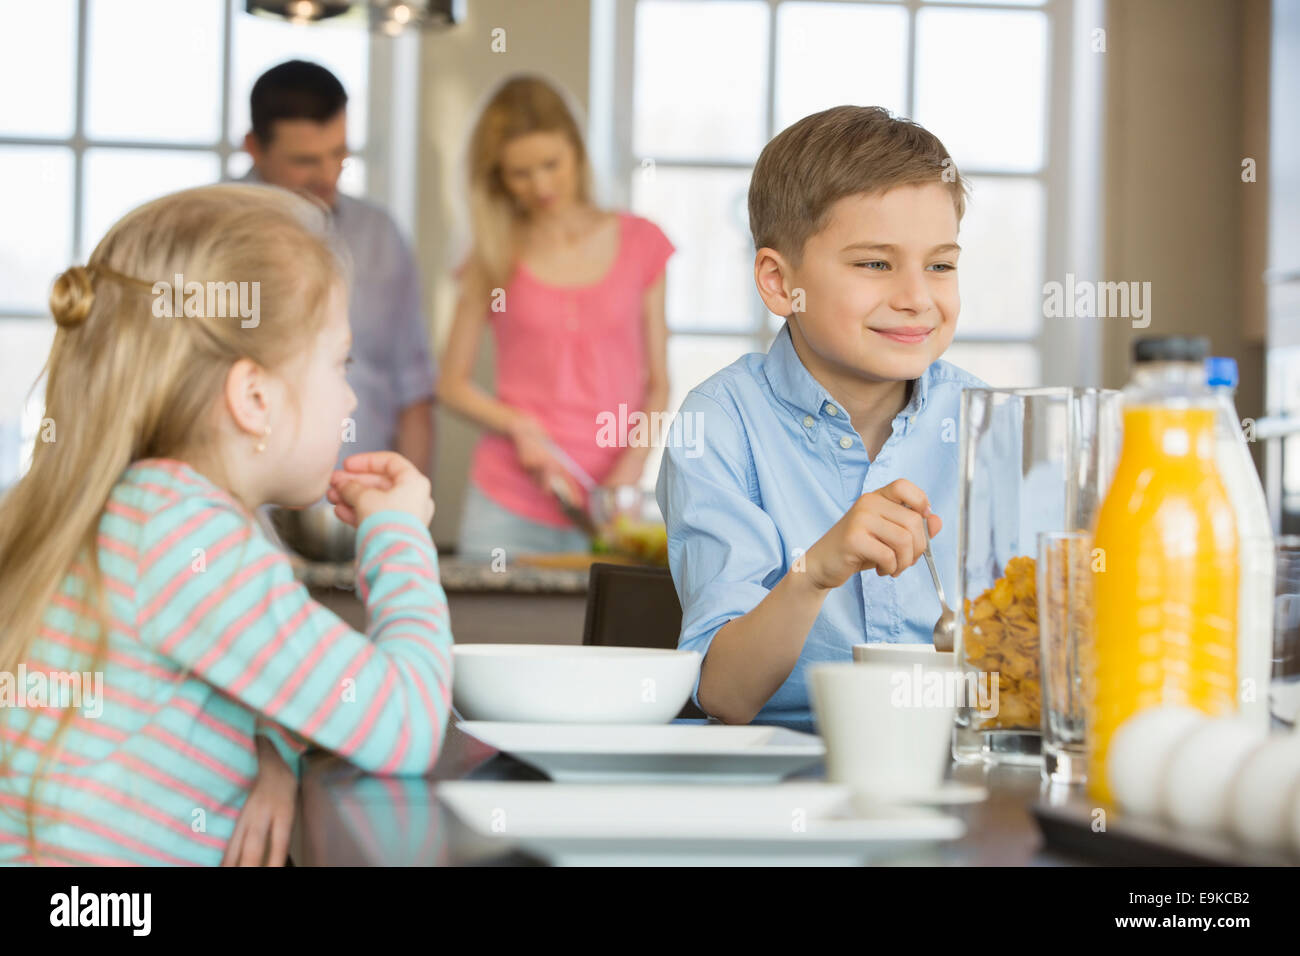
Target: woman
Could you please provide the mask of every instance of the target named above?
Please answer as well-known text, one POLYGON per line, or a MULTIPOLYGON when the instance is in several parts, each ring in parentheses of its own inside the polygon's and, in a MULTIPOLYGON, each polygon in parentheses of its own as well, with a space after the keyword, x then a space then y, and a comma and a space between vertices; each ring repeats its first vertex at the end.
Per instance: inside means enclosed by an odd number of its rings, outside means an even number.
POLYGON ((593 201, 590 166, 578 126, 560 94, 547 81, 517 76, 506 81, 490 99, 472 131, 469 156, 472 250, 458 272, 463 286, 441 366, 439 400, 488 431, 475 448, 460 538, 460 554, 481 560, 502 553, 587 550, 586 538, 564 515, 557 494, 582 504, 589 483, 611 486, 639 483, 650 448, 642 444, 619 448, 598 440, 598 416, 663 412, 670 392, 666 366, 665 265, 675 247, 655 224, 630 213, 600 209, 593 201), (485 326, 491 325, 496 348, 496 396, 489 395, 470 380, 485 326))

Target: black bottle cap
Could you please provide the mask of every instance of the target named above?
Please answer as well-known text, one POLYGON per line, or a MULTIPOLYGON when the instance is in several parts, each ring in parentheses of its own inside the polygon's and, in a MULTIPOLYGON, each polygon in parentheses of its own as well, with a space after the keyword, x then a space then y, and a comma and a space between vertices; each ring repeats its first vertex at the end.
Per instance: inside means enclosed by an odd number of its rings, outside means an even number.
POLYGON ((1210 351, 1208 339, 1204 337, 1178 336, 1141 337, 1134 343, 1133 354, 1135 364, 1151 362, 1203 362, 1210 351))

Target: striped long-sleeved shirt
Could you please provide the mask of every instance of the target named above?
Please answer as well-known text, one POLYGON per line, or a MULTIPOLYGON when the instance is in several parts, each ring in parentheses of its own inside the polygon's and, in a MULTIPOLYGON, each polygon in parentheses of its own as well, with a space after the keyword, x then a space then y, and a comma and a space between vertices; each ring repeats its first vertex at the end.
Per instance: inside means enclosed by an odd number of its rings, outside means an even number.
MULTIPOLYGON (((149 458, 130 465, 110 495, 98 529, 98 552, 112 623, 98 698, 95 675, 83 679, 77 714, 38 780, 36 807, 38 862, 78 864, 218 864, 257 772, 256 734, 266 733, 294 767, 306 741, 338 753, 369 772, 420 775, 438 758, 450 707, 452 640, 436 555, 427 528, 405 512, 383 511, 363 520, 357 531, 357 585, 369 613, 369 635, 357 632, 307 595, 284 553, 267 540, 251 516, 232 496, 182 461, 149 458)), ((88 671, 94 646, 84 567, 74 565, 45 613, 41 630, 19 674, 0 677, 0 747, 9 758, 7 775, 0 777, 0 863, 30 863, 24 809, 33 774, 62 711, 45 708, 56 685, 68 690, 71 674, 88 671)))

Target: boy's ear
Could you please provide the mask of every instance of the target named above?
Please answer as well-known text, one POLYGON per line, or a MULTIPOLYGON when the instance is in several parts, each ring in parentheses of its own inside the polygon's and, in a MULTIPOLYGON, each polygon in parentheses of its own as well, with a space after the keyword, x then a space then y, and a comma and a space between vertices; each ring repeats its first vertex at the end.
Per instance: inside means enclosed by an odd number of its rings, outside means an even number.
POLYGON ((780 253, 769 247, 763 247, 757 251, 755 261, 755 281, 759 293, 769 311, 778 316, 788 318, 794 310, 793 305, 794 290, 790 283, 791 270, 789 265, 780 253))

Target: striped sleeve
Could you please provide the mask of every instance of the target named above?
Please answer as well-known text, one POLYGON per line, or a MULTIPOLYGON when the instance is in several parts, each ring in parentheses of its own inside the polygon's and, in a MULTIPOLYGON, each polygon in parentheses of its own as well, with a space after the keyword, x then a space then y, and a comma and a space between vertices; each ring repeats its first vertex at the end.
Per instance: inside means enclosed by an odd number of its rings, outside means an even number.
POLYGON ((271 544, 249 519, 227 505, 208 499, 187 497, 150 516, 143 530, 138 570, 137 629, 146 645, 253 710, 263 726, 271 724, 342 756, 371 773, 418 774, 431 770, 439 754, 450 707, 452 643, 445 598, 438 576, 437 557, 427 529, 413 516, 393 510, 368 517, 357 530, 358 591, 365 601, 371 626, 368 638, 314 600, 295 577, 287 557, 271 544))
POLYGON ((299 757, 310 745, 300 737, 272 722, 259 716, 256 721, 255 735, 266 738, 275 748, 281 757, 297 776, 300 770, 299 757))

